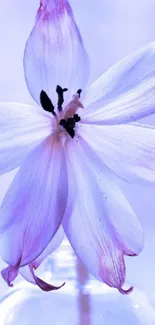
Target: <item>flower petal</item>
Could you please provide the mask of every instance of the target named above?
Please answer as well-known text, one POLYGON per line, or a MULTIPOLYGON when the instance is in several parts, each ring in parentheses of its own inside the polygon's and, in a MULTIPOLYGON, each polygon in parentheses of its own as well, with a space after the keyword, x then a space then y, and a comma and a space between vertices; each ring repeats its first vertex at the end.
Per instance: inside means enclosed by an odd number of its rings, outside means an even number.
POLYGON ((131 122, 155 113, 155 43, 152 43, 145 47, 125 58, 112 67, 95 82, 90 87, 86 93, 83 102, 84 106, 88 108, 84 110, 84 121, 88 123, 99 124, 121 124, 131 122))
POLYGON ((19 166, 21 162, 29 151, 50 134, 51 130, 51 118, 46 114, 38 108, 18 103, 0 103, 0 174, 7 172, 19 166))
MULTIPOLYGON (((37 269, 45 259, 45 258, 58 248, 62 242, 64 238, 64 232, 62 226, 60 226, 56 233, 45 249, 39 256, 39 257, 31 262, 31 266, 35 269, 37 269)), ((20 274, 29 282, 35 284, 35 281, 33 276, 30 270, 29 266, 24 266, 19 269, 20 274)))
POLYGON ((39 257, 32 262, 32 264, 35 270, 36 269, 37 269, 44 260, 44 259, 58 248, 62 242, 64 238, 64 231, 62 227, 63 226, 60 226, 56 233, 45 249, 39 256, 39 257))
POLYGON ((143 246, 143 237, 141 227, 132 209, 121 191, 114 183, 111 175, 94 153, 85 146, 81 146, 82 140, 76 140, 68 149, 69 185, 69 202, 66 211, 63 221, 64 230, 72 246, 76 253, 86 266, 91 273, 98 279, 113 287, 117 288, 122 293, 128 293, 133 289, 131 288, 126 292, 122 289, 125 279, 125 270, 124 255, 137 255, 141 250, 143 246), (72 187, 74 188, 77 187, 77 194, 75 198, 72 187))
POLYGON ((59 3, 45 1, 41 3, 37 16, 36 23, 31 33, 26 45, 24 59, 24 66, 26 82, 30 92, 34 99, 39 102, 40 98, 39 98, 42 88, 54 102, 55 106, 57 102, 56 85, 68 88, 70 90, 64 95, 68 96, 72 95, 80 88, 84 89, 88 79, 89 69, 89 62, 87 54, 84 48, 83 42, 79 31, 74 19, 73 13, 68 1, 66 1, 59 3))
POLYGON ((35 285, 36 283, 32 274, 30 270, 29 265, 25 265, 27 266, 21 267, 19 268, 18 271, 23 278, 27 281, 30 282, 30 283, 35 285))
POLYGON ((21 260, 20 267, 28 264, 39 256, 54 236, 61 223, 67 201, 68 190, 67 187, 68 185, 67 174, 64 150, 60 140, 55 136, 50 136, 38 146, 30 153, 28 154, 15 177, 3 201, 0 211, 0 254, 7 264, 14 266, 21 260))
MULTIPOLYGON (((27 265, 26 269, 27 268, 26 270, 28 274, 32 279, 32 280, 28 282, 30 282, 36 285, 41 289, 44 291, 51 291, 60 289, 61 287, 65 285, 65 283, 59 286, 55 286, 46 282, 35 275, 34 271, 32 266, 30 264, 29 268, 27 265), (28 270, 30 271, 27 271, 28 270)), ((7 283, 10 287, 13 287, 12 281, 17 277, 19 269, 19 266, 8 266, 8 267, 2 270, 1 273, 3 278, 7 283)))
POLYGON ((1 273, 2 276, 5 281, 7 282, 8 286, 13 287, 12 281, 15 280, 16 276, 17 278, 19 266, 18 264, 14 266, 9 266, 2 270, 1 273))
POLYGON ((126 181, 131 182, 137 183, 141 182, 145 184, 150 183, 155 183, 155 128, 144 125, 133 123, 129 124, 108 126, 86 125, 80 125, 78 132, 83 138, 97 153, 100 157, 103 163, 109 168, 118 176, 126 181))
POLYGON ((31 272, 36 284, 37 285, 44 291, 50 291, 57 290, 64 286, 65 284, 64 282, 62 285, 58 286, 58 287, 47 283, 35 275, 34 271, 32 267, 30 267, 31 272))

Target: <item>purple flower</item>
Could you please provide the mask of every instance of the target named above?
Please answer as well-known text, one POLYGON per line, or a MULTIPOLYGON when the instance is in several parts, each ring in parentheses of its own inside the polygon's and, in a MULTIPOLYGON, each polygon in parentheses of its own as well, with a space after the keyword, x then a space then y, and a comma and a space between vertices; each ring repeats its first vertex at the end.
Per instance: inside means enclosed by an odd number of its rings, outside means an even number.
POLYGON ((20 166, 18 171, 4 199, 0 209, 0 255, 9 266, 2 271, 2 276, 11 287, 19 271, 27 280, 39 286, 42 290, 49 291, 57 288, 45 282, 36 276, 34 272, 45 258, 59 246, 65 233, 75 252, 94 276, 101 281, 125 294, 132 291, 132 287, 127 290, 122 289, 125 279, 125 269, 124 256, 134 256, 139 254, 143 247, 143 232, 134 212, 121 190, 117 184, 117 176, 129 182, 139 182, 150 183, 155 181, 155 128, 133 122, 155 113, 155 44, 152 43, 122 60, 111 68, 89 87, 86 87, 89 69, 89 63, 80 34, 75 23, 71 9, 67 1, 54 1, 52 6, 50 1, 41 1, 41 5, 37 15, 37 20, 26 46, 24 60, 25 74, 28 87, 34 99, 39 105, 34 107, 22 104, 4 103, 0 105, 0 170, 1 174, 20 166))

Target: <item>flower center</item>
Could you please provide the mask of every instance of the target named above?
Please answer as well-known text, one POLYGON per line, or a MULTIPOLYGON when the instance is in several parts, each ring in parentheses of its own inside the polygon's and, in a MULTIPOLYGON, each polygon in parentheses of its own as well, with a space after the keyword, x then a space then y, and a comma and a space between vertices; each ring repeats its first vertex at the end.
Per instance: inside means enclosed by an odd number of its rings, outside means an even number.
POLYGON ((59 85, 56 87, 56 91, 58 95, 57 109, 56 113, 55 108, 52 102, 48 96, 45 91, 42 90, 40 94, 40 103, 44 110, 50 113, 54 116, 56 124, 56 127, 60 129, 60 126, 67 131, 66 132, 72 137, 70 138, 74 138, 75 134, 75 130, 76 123, 80 121, 81 120, 80 116, 76 113, 79 107, 83 108, 83 106, 79 99, 82 91, 80 88, 73 97, 73 98, 65 108, 65 110, 64 111, 62 106, 64 102, 64 93, 69 89, 65 88, 61 88, 59 85))

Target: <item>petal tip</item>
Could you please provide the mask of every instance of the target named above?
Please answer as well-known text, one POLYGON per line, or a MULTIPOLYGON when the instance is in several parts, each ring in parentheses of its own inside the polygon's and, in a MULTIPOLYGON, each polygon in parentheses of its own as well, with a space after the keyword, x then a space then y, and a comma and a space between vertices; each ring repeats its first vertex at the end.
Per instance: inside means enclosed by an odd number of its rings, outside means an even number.
POLYGON ((57 290, 61 288, 65 285, 65 281, 63 284, 59 286, 55 286, 46 282, 35 275, 32 265, 29 265, 30 271, 32 275, 36 285, 42 290, 48 292, 48 291, 52 291, 57 290))
POLYGON ((130 288, 125 290, 125 289, 122 288, 118 289, 121 294, 127 295, 131 293, 133 291, 134 287, 132 285, 130 288))
POLYGON ((12 282, 17 276, 18 274, 18 266, 8 266, 8 267, 2 270, 1 273, 2 277, 6 283, 7 283, 9 287, 13 287, 14 286, 12 282))

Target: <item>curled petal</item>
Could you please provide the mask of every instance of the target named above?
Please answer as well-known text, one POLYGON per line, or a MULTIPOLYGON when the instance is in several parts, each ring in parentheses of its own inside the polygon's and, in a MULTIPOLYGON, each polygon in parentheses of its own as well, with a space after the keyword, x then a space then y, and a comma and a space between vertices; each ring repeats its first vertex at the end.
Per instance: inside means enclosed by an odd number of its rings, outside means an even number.
MULTIPOLYGON (((38 286, 41 290, 46 291, 51 291, 60 289, 61 287, 65 285, 65 283, 64 283, 60 286, 55 286, 51 284, 47 283, 43 280, 39 278, 39 277, 35 275, 32 265, 30 264, 29 268, 27 265, 27 269, 24 270, 28 272, 27 273, 32 279, 32 280, 28 282, 30 282, 38 286)), ((9 266, 1 271, 2 276, 7 283, 10 287, 13 287, 12 281, 17 277, 19 270, 19 265, 15 265, 17 266, 9 266)), ((26 275, 26 272, 25 273, 26 275)))
POLYGON ((65 95, 66 100, 80 88, 84 89, 88 79, 89 69, 89 62, 87 54, 84 48, 83 42, 79 31, 74 19, 72 11, 68 1, 41 1, 40 7, 38 11, 35 25, 31 33, 26 45, 24 59, 24 64, 25 76, 28 87, 31 94, 36 101, 39 102, 39 96, 42 89, 45 91, 54 103, 55 106, 57 102, 56 90, 56 86, 59 85, 68 89, 69 91, 65 95))
POLYGON ((48 291, 57 290, 64 286, 66 284, 64 283, 60 286, 58 286, 58 287, 47 283, 35 275, 34 271, 32 267, 30 267, 30 270, 36 284, 37 285, 44 291, 48 291))
POLYGON ((43 139, 51 133, 51 118, 38 108, 18 103, 1 103, 0 106, 0 174, 5 173, 19 166, 21 162, 29 151, 42 141, 43 139))
POLYGON ((120 290, 119 288, 119 292, 122 294, 126 294, 124 295, 129 294, 133 291, 133 287, 130 287, 130 288, 126 290, 121 288, 120 290))
POLYGON ((118 176, 126 181, 133 183, 137 183, 141 182, 145 184, 155 182, 155 129, 146 125, 142 125, 137 123, 130 123, 129 125, 125 124, 126 125, 101 126, 95 125, 81 125, 79 129, 79 133, 83 138, 97 153, 100 157, 103 163, 109 168, 118 176))
MULTIPOLYGON (((48 255, 49 255, 59 247, 64 238, 64 232, 62 226, 60 226, 56 233, 43 252, 39 255, 37 259, 36 259, 31 262, 31 266, 35 269, 37 269, 40 265, 45 259, 48 255)), ((24 266, 19 269, 20 274, 29 282, 35 284, 35 282, 34 277, 33 277, 31 272, 29 266, 24 266)))
POLYGON ((84 106, 88 108, 83 112, 84 116, 84 121, 88 123, 104 125, 109 124, 122 124, 135 121, 155 113, 155 43, 152 43, 147 46, 130 55, 119 62, 112 67, 90 86, 84 97, 83 102, 84 106))
POLYGON ((13 287, 12 280, 13 282, 18 275, 19 266, 20 264, 18 263, 14 266, 9 266, 2 270, 1 273, 2 276, 5 281, 7 282, 8 286, 13 287))
POLYGON ((20 267, 29 264, 41 254, 53 237, 60 226, 67 202, 68 188, 67 189, 68 183, 64 150, 60 140, 54 136, 49 136, 38 146, 28 154, 15 177, 3 201, 0 211, 0 254, 7 264, 13 266, 17 265, 20 258, 20 267))
POLYGON ((96 278, 110 286, 116 288, 123 294, 131 292, 132 287, 125 292, 122 288, 125 281, 125 270, 124 255, 137 255, 143 247, 143 236, 141 227, 132 209, 120 189, 113 182, 112 174, 107 169, 104 165, 91 149, 90 151, 87 146, 84 146, 84 142, 79 137, 66 147, 68 151, 69 185, 69 199, 65 215, 63 219, 63 226, 66 234, 72 246, 76 253, 90 271, 96 278), (76 198, 74 195, 74 191, 75 186, 77 191, 76 198))

